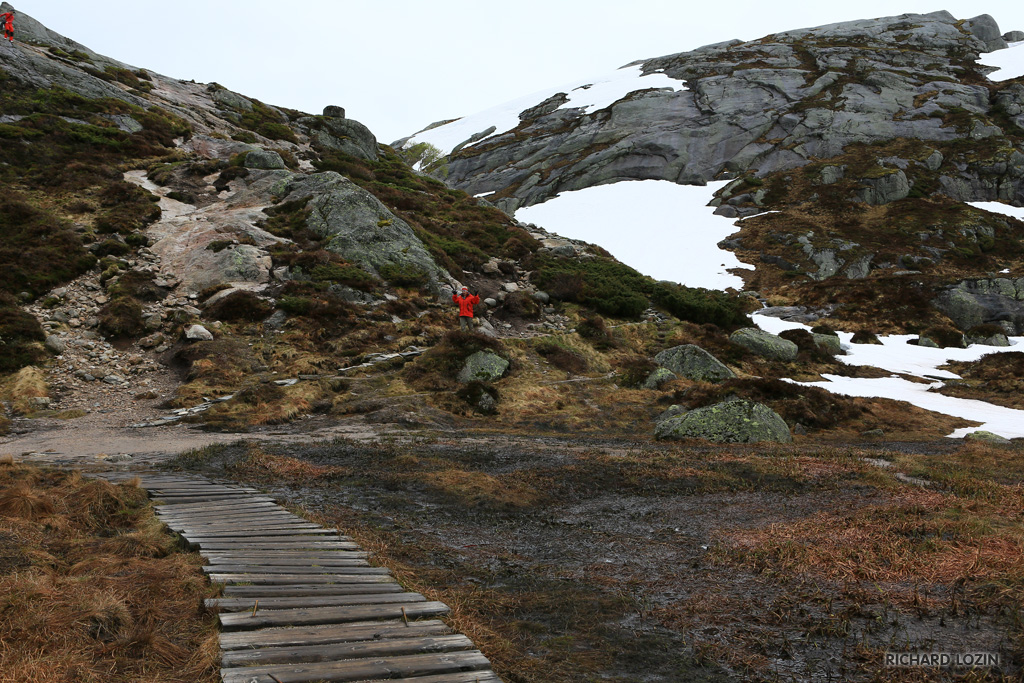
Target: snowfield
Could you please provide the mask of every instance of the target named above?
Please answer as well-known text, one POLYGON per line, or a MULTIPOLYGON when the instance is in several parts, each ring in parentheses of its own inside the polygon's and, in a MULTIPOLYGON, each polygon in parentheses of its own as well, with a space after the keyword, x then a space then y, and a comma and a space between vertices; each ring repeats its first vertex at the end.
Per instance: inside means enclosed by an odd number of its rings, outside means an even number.
POLYGON ((520 113, 559 93, 565 93, 570 100, 558 108, 582 108, 586 114, 604 108, 635 91, 653 89, 687 90, 683 82, 673 79, 662 73, 642 74, 640 65, 622 68, 612 73, 533 93, 492 108, 416 134, 405 143, 405 147, 425 142, 448 154, 456 147, 478 134, 485 134, 492 126, 494 130, 473 143, 509 131, 520 124, 520 113))
MULTIPOLYGON (((861 397, 878 397, 904 401, 925 409, 982 423, 980 427, 960 428, 947 436, 955 439, 977 430, 990 431, 1006 438, 1024 437, 1024 411, 1007 408, 980 401, 945 396, 928 390, 941 387, 942 382, 920 383, 894 376, 886 378, 852 378, 833 375, 822 375, 826 381, 798 383, 807 386, 816 386, 837 394, 861 397)), ((879 338, 881 345, 851 343, 852 334, 840 332, 839 336, 847 355, 836 358, 849 365, 876 367, 896 373, 931 379, 956 379, 960 376, 938 367, 952 361, 976 361, 986 354, 1024 350, 1024 337, 1010 338, 1011 347, 972 345, 968 349, 920 347, 906 343, 916 335, 892 335, 879 338)), ((790 329, 811 329, 806 325, 789 322, 755 313, 751 316, 757 326, 774 334, 790 329)))
POLYGON ((977 61, 981 64, 998 67, 999 71, 989 74, 988 78, 993 81, 1004 81, 1024 75, 1024 42, 1010 43, 1008 49, 983 54, 977 61))
POLYGON ((993 213, 997 213, 1013 217, 1024 221, 1024 207, 1017 207, 999 202, 967 202, 970 206, 993 213))
POLYGON ((668 181, 646 180, 614 183, 561 194, 541 204, 519 209, 514 213, 517 220, 538 225, 561 236, 595 243, 608 250, 619 260, 642 273, 658 279, 678 282, 687 286, 714 289, 743 288, 743 279, 727 271, 734 268, 753 269, 750 265, 740 262, 734 254, 718 247, 717 243, 736 231, 733 220, 714 215, 712 208, 707 206, 714 193, 730 181, 716 181, 703 186, 681 185, 668 181))

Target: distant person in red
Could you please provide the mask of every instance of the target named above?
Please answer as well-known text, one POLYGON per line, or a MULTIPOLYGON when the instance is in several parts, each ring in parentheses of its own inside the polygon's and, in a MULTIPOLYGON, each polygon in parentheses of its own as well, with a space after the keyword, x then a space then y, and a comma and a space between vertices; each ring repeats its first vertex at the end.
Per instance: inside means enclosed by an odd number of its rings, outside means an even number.
POLYGON ((473 330, 473 306, 481 301, 478 295, 470 294, 468 287, 463 287, 461 295, 457 294, 453 294, 453 302, 459 305, 459 314, 460 330, 469 332, 473 330))
POLYGON ((14 16, 14 12, 9 12, 0 14, 0 26, 2 26, 3 34, 13 45, 14 29, 13 22, 14 16))

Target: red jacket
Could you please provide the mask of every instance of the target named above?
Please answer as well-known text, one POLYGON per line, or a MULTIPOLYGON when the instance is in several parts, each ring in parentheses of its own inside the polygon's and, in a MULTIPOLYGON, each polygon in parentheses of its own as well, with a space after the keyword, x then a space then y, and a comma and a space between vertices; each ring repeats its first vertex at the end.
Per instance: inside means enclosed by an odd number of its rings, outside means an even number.
POLYGON ((13 13, 5 13, 0 15, 0 22, 3 26, 3 29, 9 31, 13 31, 13 13))
POLYGON ((453 302, 458 304, 460 311, 459 313, 460 317, 474 317, 473 310, 474 305, 480 302, 479 296, 471 294, 465 297, 454 294, 452 298, 453 302))

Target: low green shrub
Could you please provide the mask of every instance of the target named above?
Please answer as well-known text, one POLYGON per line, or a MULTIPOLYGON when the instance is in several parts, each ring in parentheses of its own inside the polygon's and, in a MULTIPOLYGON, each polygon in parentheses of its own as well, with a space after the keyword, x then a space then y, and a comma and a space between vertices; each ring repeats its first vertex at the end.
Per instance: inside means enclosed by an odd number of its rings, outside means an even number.
POLYGON ((554 339, 545 339, 536 345, 535 350, 553 366, 563 371, 575 374, 583 374, 590 368, 586 358, 578 352, 563 345, 554 339))
POLYGON ((101 308, 99 315, 99 330, 104 336, 115 339, 129 338, 139 335, 144 329, 142 314, 143 310, 140 302, 132 297, 124 296, 112 300, 101 308))
POLYGON ((394 286, 412 288, 418 288, 424 286, 429 280, 429 276, 423 269, 411 264, 388 264, 379 268, 380 276, 394 286))
POLYGON ((246 291, 236 291, 215 302, 204 310, 204 318, 211 320, 256 322, 266 319, 274 310, 275 306, 266 300, 246 291))
POLYGON ((36 318, 21 309, 15 297, 0 290, 0 373, 12 373, 24 367, 41 362, 47 355, 40 343, 45 339, 45 334, 36 318))

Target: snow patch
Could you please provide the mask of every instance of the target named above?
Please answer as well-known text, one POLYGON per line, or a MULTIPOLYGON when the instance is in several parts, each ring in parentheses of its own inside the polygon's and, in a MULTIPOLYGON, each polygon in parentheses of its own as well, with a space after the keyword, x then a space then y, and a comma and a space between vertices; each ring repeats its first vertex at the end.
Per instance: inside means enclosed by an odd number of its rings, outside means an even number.
POLYGON ((1024 220, 1024 207, 1018 207, 999 202, 967 202, 970 206, 993 213, 996 213, 1024 220))
POLYGON ((717 243, 736 231, 731 219, 716 216, 707 204, 715 192, 730 181, 709 182, 706 186, 683 185, 661 180, 620 182, 561 193, 541 204, 519 209, 514 213, 517 220, 538 225, 559 235, 600 245, 622 262, 651 277, 709 289, 743 288, 742 278, 726 272, 732 268, 754 269, 736 259, 735 255, 718 247, 717 243))
POLYGON ((987 76, 991 81, 1002 81, 1024 76, 1024 42, 1010 43, 1010 48, 983 54, 977 61, 981 64, 1000 68, 987 76))
MULTIPOLYGON (((928 391, 942 386, 941 382, 924 384, 897 377, 881 378, 853 378, 822 374, 826 381, 816 382, 797 382, 802 385, 819 387, 833 393, 850 396, 887 398, 904 401, 925 409, 982 423, 980 427, 958 429, 948 436, 958 438, 979 429, 993 432, 1007 438, 1024 437, 1024 411, 997 406, 981 401, 956 398, 928 391)), ((1010 338, 1011 347, 972 345, 965 349, 923 347, 906 343, 915 335, 892 335, 879 337, 880 345, 851 343, 853 333, 839 332, 842 347, 848 354, 836 358, 847 365, 877 367, 890 372, 930 379, 959 379, 957 374, 938 368, 951 361, 975 361, 988 354, 1020 350, 1024 344, 1024 337, 1010 338)), ((755 313, 751 316, 755 324, 763 330, 776 334, 788 329, 810 330, 809 326, 755 313)))

